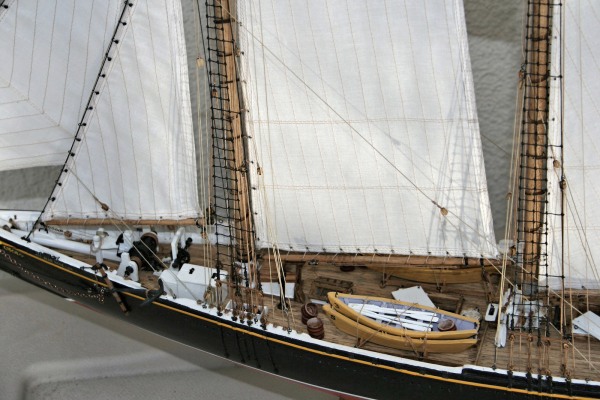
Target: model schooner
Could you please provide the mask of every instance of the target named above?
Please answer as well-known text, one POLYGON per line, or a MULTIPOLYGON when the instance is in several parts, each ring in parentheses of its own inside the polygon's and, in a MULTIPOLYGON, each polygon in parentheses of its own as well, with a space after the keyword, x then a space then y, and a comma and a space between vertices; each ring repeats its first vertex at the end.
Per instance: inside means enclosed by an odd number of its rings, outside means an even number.
POLYGON ((593 45, 600 7, 592 1, 527 1, 523 67, 520 72, 522 123, 516 135, 507 236, 497 245, 493 228, 475 104, 462 0, 443 1, 245 2, 211 0, 198 10, 196 43, 185 42, 180 0, 116 0, 69 3, 60 1, 4 0, 0 8, 0 135, 0 169, 7 170, 36 166, 60 166, 54 188, 42 211, 0 211, 0 267, 28 282, 186 344, 245 365, 340 394, 368 398, 600 398, 599 275, 595 265, 597 242, 594 175, 598 165, 597 98, 600 54, 593 45), (398 294, 394 289, 420 285, 428 295, 398 294), (342 312, 336 298, 357 304, 342 312), (193 111, 190 91, 198 97, 198 108, 193 111))

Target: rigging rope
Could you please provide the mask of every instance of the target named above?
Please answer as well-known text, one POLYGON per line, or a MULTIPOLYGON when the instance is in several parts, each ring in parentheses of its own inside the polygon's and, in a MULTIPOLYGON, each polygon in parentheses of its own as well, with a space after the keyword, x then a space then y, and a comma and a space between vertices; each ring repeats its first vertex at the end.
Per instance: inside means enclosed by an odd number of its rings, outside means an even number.
MULTIPOLYGON (((419 194, 427 199, 437 208, 444 217, 451 215, 470 231, 474 232, 478 236, 483 239, 484 243, 495 247, 496 243, 491 243, 486 237, 477 227, 469 224, 453 211, 448 209, 437 200, 430 196, 423 190, 403 172, 399 169, 391 159, 385 155, 382 151, 369 141, 367 137, 360 132, 353 126, 351 122, 344 118, 341 113, 329 104, 326 99, 310 86, 280 58, 267 46, 261 38, 244 24, 237 24, 238 28, 245 31, 252 39, 262 47, 263 53, 267 53, 273 57, 286 71, 305 87, 307 91, 314 95, 329 111, 335 115, 358 137, 365 143, 380 157, 388 164, 414 188, 419 194)), ((234 16, 229 14, 230 18, 234 20, 234 16)))
MULTIPOLYGON (((82 138, 86 131, 88 116, 93 109, 93 102, 96 97, 101 92, 100 88, 106 80, 105 66, 112 61, 113 53, 117 51, 111 52, 114 46, 116 48, 119 42, 117 35, 120 29, 123 31, 127 30, 127 23, 125 20, 126 11, 133 7, 131 0, 124 0, 122 8, 111 38, 105 51, 104 56, 87 102, 82 115, 66 158, 57 178, 51 194, 42 209, 38 218, 31 228, 24 240, 28 240, 36 227, 41 221, 46 209, 51 202, 55 200, 54 193, 59 190, 61 184, 61 178, 69 169, 68 167, 69 163, 73 164, 75 157, 75 150, 82 141, 82 138)), ((130 11, 129 17, 132 15, 130 11)))

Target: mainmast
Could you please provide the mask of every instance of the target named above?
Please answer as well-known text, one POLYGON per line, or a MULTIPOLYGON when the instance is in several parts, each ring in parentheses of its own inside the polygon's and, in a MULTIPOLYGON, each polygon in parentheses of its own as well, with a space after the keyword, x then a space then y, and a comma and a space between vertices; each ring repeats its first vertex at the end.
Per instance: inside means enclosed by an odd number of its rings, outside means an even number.
POLYGON ((544 226, 544 217, 547 201, 547 161, 548 143, 547 128, 548 124, 550 53, 551 41, 552 10, 550 0, 530 0, 528 4, 528 17, 525 59, 523 68, 524 94, 522 122, 519 188, 518 240, 519 244, 518 254, 522 260, 522 270, 516 281, 521 281, 524 294, 533 296, 537 291, 537 283, 542 255, 542 246, 547 240, 547 232, 544 226))
POLYGON ((254 237, 248 190, 248 180, 246 162, 246 153, 242 129, 240 98, 238 91, 238 74, 236 61, 238 49, 235 42, 233 26, 235 15, 228 1, 216 1, 211 4, 207 2, 208 33, 208 59, 211 95, 214 178, 215 185, 213 217, 222 218, 233 222, 233 226, 229 227, 224 239, 217 229, 218 245, 230 241, 234 246, 235 254, 230 254, 231 262, 237 261, 248 262, 253 258, 254 248, 254 237))

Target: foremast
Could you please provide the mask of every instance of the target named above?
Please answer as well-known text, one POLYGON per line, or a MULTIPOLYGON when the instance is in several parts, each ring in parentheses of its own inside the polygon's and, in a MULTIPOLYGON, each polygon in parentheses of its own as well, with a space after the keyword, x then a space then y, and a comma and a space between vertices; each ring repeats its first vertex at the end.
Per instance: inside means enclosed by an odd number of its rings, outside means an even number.
POLYGON ((242 123, 242 102, 238 87, 239 83, 237 61, 240 51, 235 38, 235 10, 229 1, 214 0, 206 3, 208 27, 208 62, 211 97, 213 160, 213 172, 212 179, 214 188, 212 209, 207 210, 208 222, 216 225, 216 249, 217 269, 226 268, 231 271, 231 283, 234 287, 237 306, 241 307, 243 303, 254 304, 252 293, 260 289, 255 256, 255 239, 249 192, 249 181, 247 171, 247 152, 242 123), (242 299, 243 294, 248 294, 250 298, 242 299))
POLYGON ((550 59, 552 15, 550 0, 529 0, 525 58, 522 71, 524 81, 520 152, 520 164, 517 233, 519 245, 517 251, 522 267, 515 280, 521 282, 524 293, 532 295, 538 292, 537 285, 543 246, 547 239, 547 232, 544 224, 547 199, 547 179, 548 167, 547 163, 548 143, 547 128, 548 124, 550 59))

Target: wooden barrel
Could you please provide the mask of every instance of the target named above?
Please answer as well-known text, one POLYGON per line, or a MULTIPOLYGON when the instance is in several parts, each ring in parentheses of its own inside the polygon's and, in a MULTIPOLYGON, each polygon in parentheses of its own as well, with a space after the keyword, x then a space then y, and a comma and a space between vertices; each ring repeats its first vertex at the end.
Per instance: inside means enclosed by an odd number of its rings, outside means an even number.
POLYGON ((446 331, 454 331, 457 329, 455 324, 453 320, 449 319, 443 319, 439 321, 438 326, 439 331, 443 332, 446 331))
POLYGON ((303 324, 307 324, 307 321, 312 318, 317 317, 318 313, 318 308, 316 304, 312 303, 306 303, 308 304, 304 304, 301 308, 301 319, 303 324))
POLYGON ((307 320, 307 329, 310 336, 317 339, 323 339, 325 334, 324 329, 323 323, 321 319, 317 317, 314 317, 307 320))

